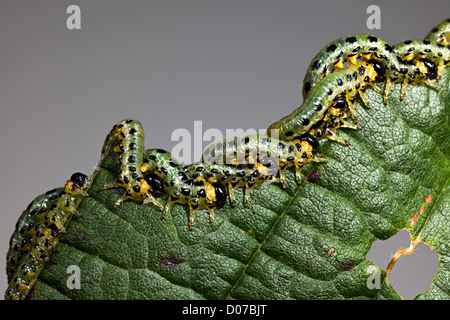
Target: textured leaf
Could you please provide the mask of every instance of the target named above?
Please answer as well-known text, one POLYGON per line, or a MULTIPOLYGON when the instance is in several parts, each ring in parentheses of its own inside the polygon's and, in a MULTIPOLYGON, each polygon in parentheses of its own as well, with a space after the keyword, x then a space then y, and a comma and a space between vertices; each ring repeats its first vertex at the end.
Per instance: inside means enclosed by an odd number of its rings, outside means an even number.
POLYGON ((352 144, 347 147, 324 140, 319 151, 330 161, 321 164, 309 165, 302 171, 308 178, 300 185, 296 184, 293 174, 289 173, 287 190, 275 184, 258 187, 252 194, 249 208, 242 207, 242 192, 237 193, 239 205, 235 208, 228 206, 216 212, 216 225, 211 228, 207 213, 197 213, 194 231, 189 231, 187 221, 188 209, 177 204, 165 220, 160 220, 161 212, 151 204, 139 205, 127 200, 115 210, 112 205, 124 189, 98 190, 101 186, 114 180, 118 174, 118 167, 114 162, 112 154, 101 164, 88 191, 90 196, 83 199, 79 207, 82 217, 74 217, 52 257, 58 264, 47 264, 40 274, 35 286, 34 297, 38 299, 350 299, 400 299, 385 278, 386 272, 366 259, 366 254, 375 240, 388 238, 403 228, 409 230, 414 240, 428 243, 440 256, 440 269, 429 291, 418 297, 422 299, 450 299, 450 195, 448 191, 450 143, 449 114, 449 86, 450 72, 446 69, 442 89, 434 90, 424 86, 410 86, 406 99, 400 103, 399 85, 394 87, 387 106, 382 103, 382 97, 372 90, 367 91, 372 106, 370 111, 358 103, 358 118, 363 131, 340 130, 340 134, 352 144), (71 265, 79 266, 81 276, 81 289, 69 289, 67 268, 71 265), (428 203, 424 199, 430 195, 432 200, 428 203))

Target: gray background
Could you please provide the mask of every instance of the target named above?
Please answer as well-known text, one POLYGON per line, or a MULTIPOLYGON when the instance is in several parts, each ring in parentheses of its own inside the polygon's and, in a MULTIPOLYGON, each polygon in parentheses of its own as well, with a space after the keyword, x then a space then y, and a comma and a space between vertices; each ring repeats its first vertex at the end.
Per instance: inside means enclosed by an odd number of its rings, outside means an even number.
MULTIPOLYGON (((193 120, 203 120, 203 129, 217 128, 224 132, 228 128, 265 128, 274 121, 289 113, 301 103, 302 80, 311 59, 327 43, 347 34, 373 33, 392 44, 405 40, 421 38, 435 25, 450 15, 450 1, 321 1, 208 0, 162 1, 104 1, 31 1, 2 0, 0 6, 0 165, 1 228, 0 237, 0 291, 2 296, 6 287, 5 260, 9 239, 19 215, 34 197, 56 186, 62 186, 71 173, 78 171, 90 173, 98 161, 103 140, 113 124, 127 117, 139 119, 146 133, 146 148, 160 147, 170 150, 179 142, 171 141, 172 130, 184 127, 193 133, 193 120), (81 7, 81 30, 67 30, 66 25, 66 9, 71 3, 81 7), (381 30, 368 30, 366 9, 372 3, 381 7, 381 30)), ((431 279, 420 282, 421 274, 437 272, 437 265, 428 266, 435 254, 425 248, 417 253, 426 259, 405 260, 398 265, 413 265, 418 270, 406 271, 394 270, 391 280, 399 292, 407 299, 427 289, 431 279)), ((409 243, 404 233, 392 239, 390 249, 381 249, 377 242, 368 256, 384 268, 394 250, 409 243)))

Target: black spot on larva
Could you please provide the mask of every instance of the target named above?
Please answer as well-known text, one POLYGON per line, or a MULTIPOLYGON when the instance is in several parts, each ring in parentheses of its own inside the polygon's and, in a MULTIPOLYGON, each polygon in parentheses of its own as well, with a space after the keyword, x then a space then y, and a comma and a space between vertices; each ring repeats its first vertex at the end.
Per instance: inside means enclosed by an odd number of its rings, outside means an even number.
POLYGON ((137 133, 137 130, 135 128, 131 128, 129 132, 129 134, 135 135, 133 134, 137 133))
POLYGON ((128 160, 131 164, 132 163, 136 162, 136 157, 132 155, 130 156, 129 156, 128 160))
POLYGON ((293 135, 294 133, 291 131, 289 131, 284 134, 288 137, 293 135))
POLYGON ((346 76, 346 80, 349 82, 352 81, 352 75, 351 74, 347 74, 346 76))
POLYGON ((302 125, 308 125, 310 122, 311 121, 307 118, 304 118, 302 121, 302 125))
POLYGON ((313 169, 308 175, 306 178, 306 181, 312 184, 317 184, 317 183, 323 176, 323 175, 319 170, 315 169, 313 169))
POLYGON ((412 43, 412 40, 406 40, 408 41, 404 41, 404 44, 408 45, 412 43))
POLYGON ((290 145, 288 149, 289 153, 292 153, 295 149, 293 145, 290 145))
POLYGON ((182 187, 181 192, 183 195, 188 196, 190 195, 190 189, 188 188, 183 188, 182 187))
POLYGON ((368 39, 370 42, 377 42, 378 40, 378 38, 373 36, 369 36, 368 39))
POLYGON ((315 111, 319 111, 324 107, 319 103, 315 105, 314 108, 315 111))
POLYGON ((329 46, 326 50, 328 52, 334 52, 336 49, 336 45, 333 44, 329 46))
POLYGON ((310 82, 306 82, 304 86, 305 92, 309 92, 311 89, 311 84, 310 82))
POLYGON ((331 88, 326 88, 325 91, 328 95, 332 95, 333 92, 331 88))
POLYGON ((357 41, 358 40, 354 37, 352 36, 347 38, 344 40, 348 43, 353 43, 357 41))
POLYGON ((197 195, 202 198, 206 198, 206 193, 205 189, 200 189, 199 191, 198 189, 197 195))
POLYGON ((361 76, 364 75, 365 71, 365 67, 364 66, 360 66, 358 69, 358 71, 361 76))
POLYGON ((135 142, 131 142, 129 145, 129 149, 131 150, 135 150, 137 148, 137 144, 135 142))
POLYGON ((320 61, 318 61, 318 60, 314 62, 312 66, 312 70, 315 70, 319 68, 321 64, 320 61))
POLYGON ((344 271, 348 271, 352 269, 353 265, 353 260, 349 259, 344 259, 340 264, 341 269, 344 271))
POLYGON ((170 268, 175 268, 180 264, 181 260, 182 253, 181 252, 177 252, 175 253, 171 253, 164 256, 158 260, 159 265, 161 265, 170 268))

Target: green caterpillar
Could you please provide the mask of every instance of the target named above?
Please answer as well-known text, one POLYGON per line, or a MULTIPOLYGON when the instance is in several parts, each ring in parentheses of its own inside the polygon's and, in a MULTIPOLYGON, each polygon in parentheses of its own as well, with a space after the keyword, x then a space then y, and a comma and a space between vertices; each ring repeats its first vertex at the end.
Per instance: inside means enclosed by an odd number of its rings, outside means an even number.
POLYGON ((105 157, 114 143, 117 142, 116 146, 114 150, 117 154, 116 163, 121 165, 118 179, 115 181, 102 187, 104 189, 119 187, 124 187, 126 192, 115 202, 115 206, 117 206, 126 199, 130 199, 136 202, 141 202, 145 199, 162 209, 164 207, 157 201, 153 195, 154 192, 143 177, 140 167, 143 162, 144 144, 144 132, 140 122, 132 119, 126 119, 113 126, 103 145, 101 160, 105 157))
POLYGON ((349 145, 349 142, 341 137, 337 135, 337 130, 341 128, 347 128, 355 130, 359 130, 363 128, 362 127, 350 122, 347 122, 345 119, 352 116, 347 100, 343 97, 337 96, 333 101, 326 111, 321 120, 320 120, 312 126, 308 133, 309 136, 313 136, 319 140, 324 139, 328 139, 339 143, 345 145, 349 145))
POLYGON ((360 96, 367 107, 371 107, 365 93, 367 87, 384 80, 386 72, 384 65, 377 60, 371 59, 367 61, 363 61, 344 70, 332 73, 323 79, 318 84, 305 100, 303 104, 289 115, 276 122, 270 126, 267 131, 270 136, 276 132, 281 140, 291 140, 311 130, 313 126, 323 118, 328 109, 337 99, 343 99, 348 103, 348 107, 352 116, 356 120, 356 116, 355 101, 358 95, 360 96))
POLYGON ((432 29, 430 31, 425 38, 425 40, 427 40, 431 42, 438 43, 444 45, 449 45, 450 43, 450 19, 447 19, 443 21, 438 25, 432 29))
POLYGON ((169 197, 163 210, 162 219, 169 213, 174 203, 188 204, 190 210, 189 215, 189 230, 193 229, 196 212, 200 210, 208 210, 210 218, 211 225, 214 226, 214 209, 224 207, 226 196, 226 189, 221 183, 210 183, 200 177, 190 178, 186 175, 185 171, 181 165, 173 158, 169 152, 161 149, 151 149, 144 152, 144 160, 140 170, 145 174, 144 178, 156 193, 160 194, 164 191, 168 193, 169 197))
POLYGON ((344 64, 346 61, 349 67, 357 65, 359 60, 367 61, 373 59, 379 60, 385 66, 394 68, 405 73, 411 72, 413 68, 400 65, 397 60, 397 56, 394 52, 392 47, 385 41, 373 35, 367 34, 361 34, 357 35, 352 35, 340 38, 330 43, 321 50, 313 59, 308 69, 303 82, 303 98, 306 100, 309 95, 322 79, 335 71, 340 71, 344 69, 344 64))
MULTIPOLYGON (((450 46, 446 46, 441 44, 433 43, 427 40, 408 40, 394 46, 400 57, 406 61, 411 62, 417 67, 419 71, 415 77, 410 77, 402 83, 401 96, 402 101, 406 95, 406 89, 411 84, 418 84, 423 83, 431 87, 442 87, 439 83, 446 66, 450 65, 450 46)), ((387 82, 385 90, 388 94, 393 84, 393 82, 387 82)))
POLYGON ((10 248, 7 255, 7 269, 9 285, 4 296, 6 300, 21 300, 25 298, 34 283, 37 274, 44 264, 48 261, 55 262, 50 258, 51 252, 56 251, 55 247, 58 242, 60 236, 65 233, 65 222, 74 214, 79 215, 76 209, 77 204, 81 197, 87 195, 83 190, 88 180, 87 176, 81 173, 74 173, 66 183, 64 188, 57 188, 37 197, 27 208, 22 214, 16 225, 16 229, 10 240, 10 248))
POLYGON ((316 157, 317 147, 317 140, 312 136, 290 141, 282 141, 265 135, 258 135, 226 140, 212 144, 204 150, 203 163, 195 164, 185 167, 188 174, 194 178, 198 176, 210 182, 220 182, 227 185, 232 206, 236 206, 235 190, 241 187, 245 188, 244 195, 244 206, 248 207, 251 190, 267 181, 276 182, 281 182, 284 188, 286 184, 286 171, 290 166, 295 168, 297 182, 301 183, 301 171, 306 164, 313 162, 326 162, 326 159, 316 157))
POLYGON ((136 160, 132 162, 135 169, 130 170, 130 162, 125 160, 129 154, 127 147, 131 140, 130 135, 134 138, 133 142, 143 147, 143 131, 139 122, 131 119, 125 119, 115 126, 106 140, 106 145, 103 149, 103 154, 111 147, 112 135, 121 135, 114 150, 118 155, 118 160, 120 164, 119 183, 115 182, 104 187, 108 188, 120 186, 126 188, 124 195, 115 203, 118 204, 127 198, 139 203, 146 199, 155 199, 164 192, 170 195, 163 209, 162 219, 169 213, 174 203, 186 204, 190 207, 189 218, 189 230, 193 229, 196 212, 200 210, 208 210, 211 222, 214 226, 214 209, 224 207, 227 196, 227 186, 232 205, 236 205, 235 190, 241 187, 245 187, 245 196, 244 205, 248 205, 251 190, 267 181, 286 183, 285 171, 289 167, 295 167, 297 180, 300 181, 303 166, 311 162, 323 162, 327 160, 319 158, 314 155, 317 151, 317 142, 315 137, 306 135, 301 139, 290 141, 283 141, 267 136, 250 136, 237 140, 228 140, 223 143, 216 143, 208 147, 205 152, 203 162, 182 167, 167 151, 160 149, 151 149, 146 151, 141 155, 134 153, 136 160), (133 184, 123 182, 128 175, 132 178, 141 186, 145 186, 146 193, 130 192, 128 188, 133 188, 133 184), (140 134, 136 136, 136 131, 129 128, 139 128, 140 134), (279 171, 279 178, 275 177, 279 171), (133 176, 138 171, 139 175, 133 176))
MULTIPOLYGON (((318 53, 309 67, 304 80, 303 89, 303 96, 305 100, 309 94, 322 78, 335 71, 343 70, 345 61, 350 66, 357 64, 358 60, 367 61, 371 59, 379 60, 386 68, 386 86, 384 94, 384 100, 386 104, 391 89, 394 83, 402 83, 402 89, 401 100, 405 99, 407 87, 411 84, 424 83, 432 87, 439 87, 439 77, 435 75, 436 66, 448 61, 448 49, 444 45, 433 42, 427 40, 415 43, 404 48, 403 45, 393 47, 383 40, 372 35, 364 34, 341 37, 329 44, 318 53), (406 51, 412 48, 417 50, 406 51)), ((439 66, 437 73, 442 76, 444 66, 439 66)), ((375 89, 379 90, 374 83, 375 89)))
POLYGON ((144 154, 144 161, 140 171, 145 172, 144 178, 155 190, 164 191, 169 194, 169 198, 163 211, 162 218, 165 217, 174 203, 188 204, 190 209, 189 218, 189 229, 193 230, 195 215, 198 210, 209 210, 211 225, 214 225, 214 209, 223 207, 226 199, 226 187, 228 187, 229 194, 232 205, 236 206, 235 189, 245 187, 244 205, 248 206, 251 189, 268 181, 286 183, 285 171, 289 167, 295 167, 297 179, 301 181, 301 171, 304 165, 311 162, 325 162, 325 159, 318 158, 313 154, 316 146, 308 139, 285 142, 265 136, 248 136, 243 138, 227 140, 210 145, 203 153, 212 155, 204 157, 204 162, 188 165, 183 168, 174 160, 169 152, 159 149, 147 150, 144 154), (279 171, 281 178, 274 178, 279 171))
POLYGON ((23 212, 16 224, 14 232, 10 239, 9 246, 9 250, 7 256, 7 269, 8 283, 30 250, 34 242, 36 241, 34 228, 37 221, 43 220, 48 222, 48 213, 53 206, 55 206, 58 196, 63 192, 63 188, 58 188, 49 191, 44 194, 39 196, 33 200, 23 212))

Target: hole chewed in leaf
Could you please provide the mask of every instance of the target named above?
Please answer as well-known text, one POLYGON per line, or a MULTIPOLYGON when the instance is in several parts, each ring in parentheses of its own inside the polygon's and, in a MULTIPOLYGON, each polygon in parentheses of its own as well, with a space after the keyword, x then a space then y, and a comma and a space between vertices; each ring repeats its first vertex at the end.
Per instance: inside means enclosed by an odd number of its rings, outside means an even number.
POLYGON ((439 258, 435 251, 427 244, 418 240, 412 241, 408 230, 401 230, 394 236, 386 240, 381 240, 375 241, 366 257, 380 267, 386 269, 387 277, 389 281, 398 294, 405 299, 412 299, 416 296, 425 292, 429 289, 433 279, 439 269, 439 258), (390 261, 386 263, 387 258, 390 254, 390 261))

